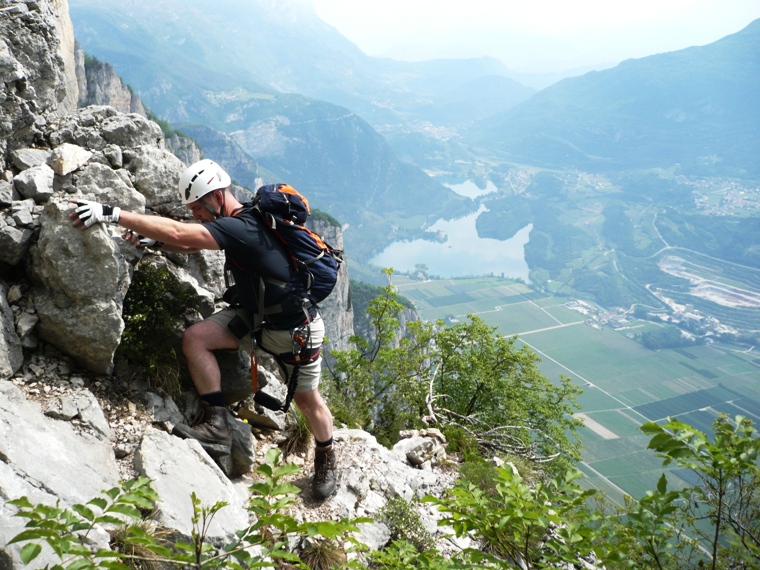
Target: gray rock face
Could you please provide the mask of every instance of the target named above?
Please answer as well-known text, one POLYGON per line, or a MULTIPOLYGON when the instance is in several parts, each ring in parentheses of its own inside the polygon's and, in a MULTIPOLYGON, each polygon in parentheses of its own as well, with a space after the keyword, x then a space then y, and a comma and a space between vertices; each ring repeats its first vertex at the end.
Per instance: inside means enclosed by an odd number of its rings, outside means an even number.
POLYGON ((157 124, 138 114, 134 113, 127 115, 118 114, 105 120, 102 125, 102 138, 109 144, 114 144, 123 147, 136 147, 142 145, 154 145, 160 147, 164 147, 163 133, 157 124))
MULTIPOLYGON (((41 135, 40 126, 46 121, 38 119, 42 116, 68 112, 75 108, 78 94, 73 56, 73 29, 68 12, 68 3, 64 0, 53 2, 13 3, 0 12, 0 75, 4 79, 0 84, 0 98, 3 102, 3 111, 0 123, 0 157, 5 158, 6 151, 30 146, 41 135)), ((5 169, 4 159, 0 169, 5 169)))
POLYGON ((16 190, 14 186, 10 183, 4 180, 0 180, 0 208, 5 207, 11 204, 12 202, 21 198, 20 194, 16 190))
POLYGON ((106 62, 102 62, 94 59, 85 63, 85 55, 80 45, 75 43, 75 56, 79 89, 79 106, 84 107, 92 105, 106 105, 114 108, 118 111, 124 113, 136 113, 147 117, 147 111, 138 96, 133 92, 129 88, 116 73, 112 65, 106 62))
POLYGON ((152 146, 145 145, 134 148, 125 156, 128 160, 125 166, 129 172, 133 174, 134 186, 146 197, 146 206, 163 215, 168 215, 177 207, 179 194, 178 187, 179 176, 186 166, 178 158, 165 149, 152 146))
POLYGON ((178 136, 175 132, 171 135, 167 135, 165 141, 166 147, 186 165, 188 166, 202 159, 203 153, 196 143, 190 138, 178 136))
POLYGON ((157 508, 157 519, 160 523, 177 530, 188 538, 191 534, 192 504, 189 498, 192 493, 196 494, 204 506, 210 506, 219 501, 227 502, 228 506, 219 511, 210 525, 208 536, 213 542, 232 540, 235 531, 244 528, 248 522, 248 512, 243 508, 244 500, 237 492, 232 484, 205 452, 197 441, 180 439, 158 430, 149 428, 144 434, 141 444, 135 455, 135 467, 139 473, 154 480, 153 486, 161 498, 157 508))
POLYGON ((36 203, 45 203, 53 194, 53 184, 54 172, 47 164, 42 164, 30 168, 24 171, 14 178, 14 184, 18 192, 24 197, 34 199, 36 203))
POLYGON ((0 282, 0 379, 9 378, 22 366, 24 358, 21 345, 21 341, 16 332, 14 325, 14 317, 6 297, 8 290, 7 286, 0 282))
MULTIPOLYGON (((354 334, 353 321, 353 309, 350 303, 350 297, 348 269, 348 263, 343 263, 340 268, 338 283, 329 297, 319 304, 325 323, 326 335, 328 342, 325 347, 327 353, 332 350, 345 350, 349 348, 348 339, 354 334)), ((313 222, 309 221, 307 225, 334 247, 340 250, 344 250, 343 236, 341 228, 325 222, 317 220, 313 222)))
MULTIPOLYGON (((8 498, 29 497, 33 503, 55 504, 58 499, 65 506, 89 501, 103 490, 117 485, 119 476, 110 443, 86 433, 78 433, 70 423, 45 417, 41 412, 38 405, 27 401, 19 389, 9 382, 0 381, 0 474, 0 544, 6 544, 10 538, 22 530, 23 520, 11 516, 16 509, 7 504, 8 498)), ((15 562, 11 568, 23 568, 18 555, 20 545, 5 548, 6 554, 15 562)), ((101 531, 99 545, 104 547, 108 545, 107 535, 101 531)))
POLYGON ((44 412, 46 416, 57 419, 69 421, 76 418, 80 420, 82 424, 91 429, 95 436, 108 441, 112 435, 109 425, 94 395, 89 390, 78 390, 61 398, 55 400, 44 412))
POLYGON ((16 150, 11 153, 11 161, 15 167, 22 171, 32 167, 38 166, 49 163, 51 156, 51 151, 47 149, 39 149, 26 148, 16 150))
POLYGON ((108 227, 96 227, 83 231, 72 226, 69 217, 70 208, 65 202, 51 201, 45 208, 41 217, 42 225, 39 240, 33 249, 31 272, 35 284, 34 297, 40 321, 38 328, 41 338, 63 349, 82 365, 96 372, 108 373, 112 370, 114 353, 118 345, 124 326, 121 316, 123 300, 131 279, 131 267, 119 247, 108 227))
POLYGON ((18 227, 15 221, 12 217, 8 217, 4 214, 0 214, 0 261, 13 265, 18 264, 25 256, 29 248, 34 233, 32 229, 23 227, 18 227))
MULTIPOLYGON (((333 434, 338 462, 338 482, 336 492, 321 509, 320 515, 331 518, 367 516, 375 519, 388 500, 394 497, 401 497, 408 501, 429 494, 438 496, 454 483, 455 473, 417 468, 409 463, 404 454, 389 450, 377 443, 374 437, 362 430, 336 429, 333 434)), ((379 548, 385 545, 390 535, 386 524, 377 521, 368 525, 362 525, 358 540, 374 548, 379 548)), ((435 508, 420 504, 415 506, 422 522, 434 537, 448 532, 436 525, 441 516, 435 508)), ((427 439, 437 439, 429 434, 421 437, 427 439)))

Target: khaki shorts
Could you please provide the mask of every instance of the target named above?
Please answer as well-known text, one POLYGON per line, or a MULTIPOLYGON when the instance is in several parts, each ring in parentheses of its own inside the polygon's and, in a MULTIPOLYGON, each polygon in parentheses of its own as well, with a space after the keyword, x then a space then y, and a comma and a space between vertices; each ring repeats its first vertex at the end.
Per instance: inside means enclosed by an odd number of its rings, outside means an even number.
MULTIPOLYGON (((227 330, 237 341, 241 350, 249 353, 253 345, 250 331, 240 339, 230 332, 228 326, 231 320, 237 315, 244 320, 250 330, 250 322, 247 310, 241 308, 233 309, 228 308, 213 314, 206 319, 217 323, 227 330)), ((292 352, 292 344, 289 330, 273 330, 263 329, 262 334, 262 348, 277 354, 292 352)), ((316 360, 300 367, 298 377, 297 392, 307 392, 317 389, 321 376, 321 353, 316 360)), ((318 313, 310 325, 310 331, 309 348, 319 348, 322 344, 325 331, 322 316, 318 313)), ((288 375, 292 374, 293 366, 287 365, 288 375)))

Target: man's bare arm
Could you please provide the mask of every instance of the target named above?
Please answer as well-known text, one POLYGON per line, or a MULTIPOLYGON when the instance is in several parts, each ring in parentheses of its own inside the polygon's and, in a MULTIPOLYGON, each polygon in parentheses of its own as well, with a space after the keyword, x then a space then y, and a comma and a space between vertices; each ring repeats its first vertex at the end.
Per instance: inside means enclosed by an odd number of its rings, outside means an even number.
POLYGON ((168 218, 158 216, 146 215, 122 210, 118 221, 119 225, 136 233, 164 243, 168 250, 187 253, 204 249, 218 250, 219 246, 209 231, 200 224, 192 223, 184 223, 168 218))

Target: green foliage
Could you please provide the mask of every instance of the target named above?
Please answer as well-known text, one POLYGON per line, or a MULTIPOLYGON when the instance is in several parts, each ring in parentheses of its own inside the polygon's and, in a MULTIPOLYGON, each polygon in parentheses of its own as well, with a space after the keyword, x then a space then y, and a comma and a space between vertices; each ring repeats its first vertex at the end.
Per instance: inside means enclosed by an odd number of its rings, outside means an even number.
POLYGON ((442 322, 434 324, 415 321, 407 323, 404 336, 399 338, 399 313, 403 308, 392 285, 380 287, 381 294, 369 303, 368 314, 373 334, 372 338, 352 337, 355 349, 331 352, 336 362, 324 387, 337 421, 369 430, 384 444, 396 443, 399 430, 421 427, 421 418, 436 408, 441 412, 440 425, 456 424, 471 437, 482 451, 510 453, 541 461, 556 459, 556 464, 566 466, 579 458, 576 424, 571 415, 577 406, 575 399, 580 390, 567 378, 561 378, 559 385, 552 384, 538 372, 536 355, 526 347, 517 350, 514 338, 508 339, 495 333, 496 329, 475 316, 469 316, 468 321, 445 328, 442 322))
POLYGON ((391 533, 391 541, 399 540, 408 542, 419 552, 425 552, 433 549, 434 545, 433 535, 424 527, 419 515, 411 504, 402 497, 398 496, 389 500, 380 512, 380 520, 386 523, 391 533))
POLYGON ((182 316, 193 307, 193 298, 166 269, 143 265, 136 271, 125 299, 122 316, 126 326, 116 354, 117 358, 125 358, 152 390, 174 396, 181 392, 181 382, 186 374, 184 370, 184 360, 178 357, 180 339, 183 328, 182 316))
POLYGON ((94 67, 98 67, 102 65, 102 61, 101 63, 96 57, 86 53, 84 55, 84 61, 85 69, 88 70, 94 67))
POLYGON ((496 327, 490 327, 478 317, 470 315, 467 322, 461 322, 437 332, 434 337, 435 353, 431 359, 437 370, 434 380, 435 393, 439 399, 441 413, 474 436, 482 451, 490 453, 508 453, 539 461, 554 459, 552 468, 561 471, 579 459, 579 445, 575 431, 577 424, 571 415, 577 407, 576 396, 580 391, 568 378, 562 377, 558 386, 541 375, 537 367, 538 357, 527 347, 516 349, 516 338, 506 338, 495 333, 496 327))
POLYGON ((310 214, 310 218, 315 221, 321 221, 338 228, 341 228, 341 224, 337 219, 327 212, 317 209, 312 209, 310 214))
POLYGON ((454 425, 447 425, 443 427, 442 432, 447 440, 446 452, 451 453, 459 453, 465 462, 472 461, 484 461, 481 454, 479 452, 476 438, 461 427, 454 425))
POLYGON ((300 559, 312 570, 332 570, 343 566, 347 562, 347 557, 345 552, 334 540, 326 539, 312 541, 309 545, 308 544, 300 554, 300 559))
POLYGON ((169 540, 174 532, 155 523, 151 518, 147 518, 130 525, 124 524, 108 532, 111 536, 110 545, 113 550, 126 555, 127 560, 122 561, 132 570, 161 570, 160 556, 156 554, 138 542, 129 540, 130 536, 135 533, 151 537, 150 543, 166 546, 170 546, 169 540))
MULTIPOLYGON (((384 294, 382 288, 363 281, 352 280, 350 284, 351 300, 354 311, 354 328, 357 335, 367 338, 373 335, 372 324, 368 314, 369 306, 373 299, 384 294)), ((396 293, 395 299, 407 308, 413 308, 412 303, 404 297, 396 293)))
POLYGON ((516 471, 509 468, 497 468, 496 493, 488 494, 472 483, 460 480, 445 498, 424 497, 423 501, 435 504, 444 515, 438 525, 450 525, 458 537, 473 536, 486 542, 487 548, 482 552, 469 549, 468 555, 479 557, 497 567, 516 567, 521 560, 527 568, 542 568, 561 563, 576 563, 579 558, 593 553, 595 539, 600 535, 594 517, 586 510, 585 503, 595 492, 583 489, 576 481, 581 476, 580 472, 571 471, 546 482, 538 480, 531 488, 516 471))
POLYGON ((611 547, 607 554, 611 567, 639 567, 665 569, 673 568, 692 567, 690 563, 691 554, 698 551, 700 544, 687 534, 684 513, 680 505, 681 493, 667 490, 667 479, 663 473, 658 483, 656 491, 648 491, 645 497, 639 500, 626 496, 624 508, 618 510, 616 517, 609 517, 604 529, 608 535, 604 543, 611 547))
POLYGON ((83 504, 75 504, 69 509, 42 504, 33 505, 26 497, 8 502, 18 508, 17 517, 28 519, 24 530, 10 540, 8 544, 24 542, 20 555, 23 562, 29 565, 42 551, 42 545, 47 544, 62 562, 56 568, 128 568, 118 563, 119 554, 109 550, 102 549, 92 552, 87 538, 96 525, 121 525, 125 518, 140 520, 143 516, 141 509, 152 510, 154 502, 159 499, 146 478, 141 477, 105 491, 103 495, 83 504))
MULTIPOLYGON (((757 459, 760 454, 760 439, 750 420, 738 415, 732 422, 727 415, 719 415, 713 423, 714 437, 712 441, 702 432, 680 421, 671 418, 662 426, 650 421, 640 428, 646 434, 653 436, 649 445, 663 460, 664 465, 674 463, 695 473, 699 482, 680 493, 686 521, 710 521, 710 528, 706 532, 701 524, 691 524, 691 533, 708 547, 709 557, 701 563, 711 568, 747 568, 760 566, 760 466, 757 459)), ((668 496, 662 479, 657 491, 659 497, 668 496)))
POLYGON ((299 409, 291 407, 293 421, 291 421, 286 432, 287 438, 284 444, 284 455, 287 457, 292 454, 297 454, 305 452, 310 446, 312 439, 312 435, 305 417, 299 409))
POLYGON ((281 479, 301 469, 293 464, 279 465, 281 454, 275 449, 268 452, 264 462, 257 470, 262 479, 250 486, 251 496, 248 506, 254 520, 248 527, 237 532, 237 539, 218 549, 207 542, 207 533, 214 516, 227 505, 223 501, 204 507, 194 492, 191 496, 193 508, 191 543, 177 542, 168 547, 156 534, 145 530, 141 509, 152 509, 158 497, 146 478, 140 478, 104 492, 105 496, 94 499, 84 505, 75 505, 69 510, 42 504, 32 505, 26 497, 9 502, 19 509, 17 516, 28 519, 25 529, 8 543, 26 542, 21 551, 22 562, 29 565, 41 552, 43 543, 49 545, 62 561, 53 568, 130 570, 126 564, 139 562, 162 563, 201 569, 224 568, 234 569, 275 566, 279 560, 301 568, 307 568, 297 555, 288 549, 288 538, 292 536, 308 537, 316 541, 347 541, 357 544, 351 533, 358 531, 356 524, 372 520, 363 518, 324 522, 298 522, 284 511, 295 502, 294 495, 301 490, 281 479), (150 556, 103 549, 93 550, 87 542, 87 534, 97 525, 123 525, 123 516, 140 521, 127 528, 121 541, 122 546, 134 544, 150 552, 150 556))
POLYGON ((176 129, 173 129, 168 121, 161 119, 151 111, 147 110, 148 119, 154 122, 159 126, 166 137, 171 137, 169 136, 175 135, 181 138, 190 138, 180 130, 176 129))
POLYGON ((433 550, 420 553, 414 545, 402 540, 392 542, 382 550, 375 551, 370 554, 371 567, 383 570, 415 570, 419 569, 436 570, 446 570, 480 568, 493 568, 489 565, 481 565, 473 566, 465 561, 461 561, 456 558, 449 559, 444 557, 439 553, 433 550))
POLYGON ((642 344, 647 348, 653 350, 675 348, 694 345, 695 342, 682 334, 679 328, 674 326, 667 326, 642 333, 641 338, 642 344))
POLYGON ((488 496, 494 496, 497 494, 498 470, 494 465, 489 464, 486 460, 481 457, 477 457, 460 465, 459 469, 462 479, 471 483, 477 487, 488 496))
POLYGON ((343 351, 332 351, 331 356, 335 359, 325 389, 334 416, 337 422, 371 431, 382 444, 389 445, 397 441, 399 430, 418 426, 424 407, 425 380, 428 374, 427 355, 433 334, 432 325, 415 321, 408 324, 407 336, 399 339, 399 314, 403 309, 393 286, 380 287, 381 295, 370 302, 368 312, 374 335, 370 340, 356 335, 350 339, 356 348, 343 351))

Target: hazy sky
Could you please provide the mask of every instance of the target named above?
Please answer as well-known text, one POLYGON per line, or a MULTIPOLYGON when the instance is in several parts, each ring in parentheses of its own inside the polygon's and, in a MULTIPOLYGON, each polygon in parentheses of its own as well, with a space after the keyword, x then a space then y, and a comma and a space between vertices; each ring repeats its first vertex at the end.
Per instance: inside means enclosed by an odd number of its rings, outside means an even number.
POLYGON ((515 71, 557 71, 583 65, 618 62, 624 59, 707 44, 738 31, 760 16, 760 0, 313 0, 318 15, 368 54, 409 60, 490 55, 498 58, 515 71))

